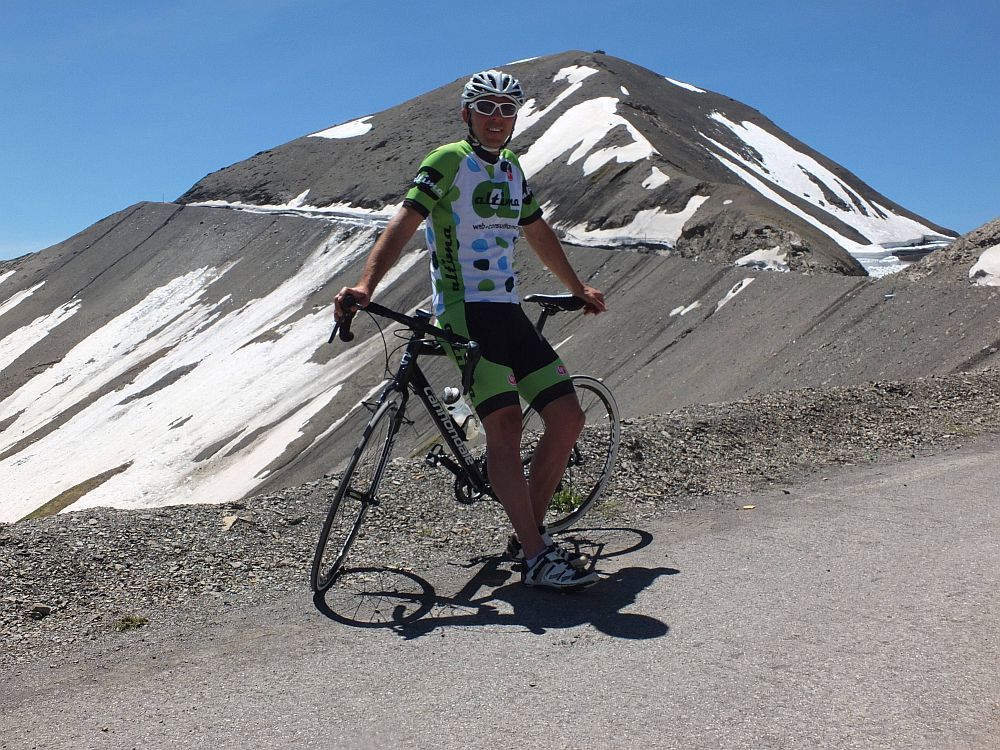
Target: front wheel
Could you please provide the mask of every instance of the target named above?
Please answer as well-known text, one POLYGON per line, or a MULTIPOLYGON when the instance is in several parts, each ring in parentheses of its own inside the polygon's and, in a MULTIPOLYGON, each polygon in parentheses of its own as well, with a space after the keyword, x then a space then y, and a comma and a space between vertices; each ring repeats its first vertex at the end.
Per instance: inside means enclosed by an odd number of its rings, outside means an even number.
POLYGON ((320 593, 329 588, 336 579, 362 524, 368 508, 378 502, 377 493, 391 450, 396 427, 397 403, 387 402, 377 409, 365 428, 361 439, 342 475, 320 534, 311 569, 311 584, 313 591, 320 593))
MULTIPOLYGON (((620 425, 617 405, 613 396, 606 386, 597 379, 587 376, 573 376, 572 381, 581 407, 585 415, 585 425, 570 455, 566 469, 552 499, 545 520, 546 527, 551 533, 564 530, 580 520, 603 494, 611 477, 615 465, 620 437, 620 425)), ((537 412, 528 406, 523 415, 521 456, 527 472, 538 441, 544 430, 543 421, 537 412)))

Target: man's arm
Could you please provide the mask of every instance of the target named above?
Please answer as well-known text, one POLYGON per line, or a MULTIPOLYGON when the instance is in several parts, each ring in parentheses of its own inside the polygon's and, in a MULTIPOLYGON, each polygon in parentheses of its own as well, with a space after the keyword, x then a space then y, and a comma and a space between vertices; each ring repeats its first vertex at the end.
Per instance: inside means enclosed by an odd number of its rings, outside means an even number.
POLYGON ((344 318, 343 297, 349 293, 362 308, 370 299, 379 282, 398 260, 403 248, 412 237, 424 218, 418 210, 404 205, 390 221, 370 252, 360 279, 353 287, 345 287, 335 296, 335 319, 339 321, 344 318))
POLYGON ((542 262, 567 288, 572 294, 583 299, 586 303, 584 310, 586 314, 599 314, 607 309, 602 292, 584 283, 572 267, 558 238, 555 233, 544 219, 540 218, 521 227, 530 246, 542 262))

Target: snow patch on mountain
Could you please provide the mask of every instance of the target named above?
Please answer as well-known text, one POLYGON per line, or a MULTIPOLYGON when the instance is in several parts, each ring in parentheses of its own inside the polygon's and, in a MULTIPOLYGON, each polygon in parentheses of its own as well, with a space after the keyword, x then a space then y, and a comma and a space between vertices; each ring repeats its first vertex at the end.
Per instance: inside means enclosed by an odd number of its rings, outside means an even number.
MULTIPOLYGON (((714 312, 718 312, 723 307, 728 304, 741 293, 754 281, 754 277, 748 277, 741 280, 732 286, 723 297, 716 302, 714 312)), ((683 316, 703 306, 701 300, 695 300, 687 305, 676 307, 670 311, 669 317, 683 316)))
POLYGON ((288 202, 288 207, 297 209, 301 208, 306 205, 305 201, 311 189, 307 188, 306 190, 302 192, 297 196, 288 202))
POLYGON ((734 265, 753 269, 786 272, 790 271, 787 261, 787 251, 782 250, 780 245, 769 249, 761 249, 743 256, 735 261, 734 265))
MULTIPOLYGON (((928 236, 939 236, 934 230, 910 218, 898 215, 875 202, 866 200, 828 169, 813 158, 796 150, 789 144, 752 122, 735 123, 719 112, 713 112, 709 118, 725 127, 750 148, 738 151, 702 134, 718 151, 713 154, 722 163, 742 176, 736 165, 758 177, 799 197, 855 229, 873 245, 886 246, 921 240, 928 236)), ((859 247, 832 230, 827 233, 850 252, 856 253, 859 247)), ((788 201, 779 204, 788 207, 788 201)))
POLYGON ((649 190, 653 190, 665 184, 669 181, 670 177, 664 173, 657 167, 653 166, 650 176, 645 179, 642 183, 643 187, 649 190))
POLYGON ((716 312, 733 300, 738 295, 742 292, 754 281, 754 277, 748 277, 736 283, 722 299, 716 304, 716 312))
MULTIPOLYGON (((0 507, 0 521, 15 521, 65 491, 120 467, 127 467, 87 493, 72 509, 96 506, 134 508, 189 503, 215 503, 236 500, 252 491, 267 475, 267 469, 299 438, 311 418, 328 404, 347 377, 374 355, 382 339, 351 348, 327 364, 310 361, 313 352, 327 338, 331 317, 329 306, 302 313, 309 296, 369 249, 375 229, 349 230, 327 240, 303 263, 298 272, 268 294, 227 312, 228 297, 211 304, 203 300, 210 288, 235 265, 198 269, 166 284, 75 346, 62 360, 33 378, 0 404, 0 421, 10 420, 0 439, 0 486, 17 486, 19 492, 0 507), (54 431, 49 426, 73 403, 82 408, 54 431), (126 385, 111 389, 127 372, 132 379, 126 385), (204 446, 215 446, 210 456, 204 446)), ((409 253, 382 282, 388 286, 414 265, 424 253, 409 253)))
POLYGON ((701 305, 700 301, 696 301, 686 306, 679 306, 670 311, 670 317, 674 317, 678 315, 683 316, 692 311, 702 306, 701 305))
POLYGON ((693 85, 673 79, 668 77, 664 77, 667 81, 677 86, 692 92, 704 94, 707 93, 706 91, 693 85))
POLYGON ((16 273, 16 269, 4 273, 0 273, 0 284, 1 284, 16 273))
POLYGON ((617 228, 588 230, 585 224, 568 227, 560 226, 564 241, 575 245, 612 247, 625 244, 660 244, 673 247, 680 236, 683 228, 710 196, 696 196, 690 198, 684 209, 675 213, 669 213, 660 209, 640 210, 629 225, 617 228))
POLYGON ((589 175, 611 160, 621 163, 638 161, 658 153, 652 145, 628 120, 617 113, 618 99, 613 97, 600 97, 576 105, 566 110, 520 158, 520 162, 528 178, 536 174, 572 149, 565 163, 571 165, 586 157, 583 166, 584 174, 589 175), (632 142, 623 146, 606 147, 591 153, 600 141, 616 128, 624 128, 632 138, 632 142))
POLYGON ((553 82, 566 80, 570 85, 564 90, 544 109, 536 110, 536 98, 528 99, 519 111, 513 134, 514 138, 529 129, 548 114, 553 111, 564 101, 583 86, 583 80, 600 71, 586 66, 571 66, 560 70, 553 78, 553 82))
MULTIPOLYGON (((773 189, 769 184, 752 172, 716 153, 712 153, 718 160, 750 186, 762 195, 783 208, 796 215, 825 233, 850 253, 855 254, 867 246, 849 239, 785 198, 773 189)), ((706 139, 724 149, 725 147, 706 137, 706 139)))
MULTIPOLYGON (((18 328, 0 341, 0 372, 7 367, 49 334, 53 330, 78 312, 81 306, 80 299, 74 299, 60 306, 47 315, 40 316, 31 322, 18 328)), ((43 284, 39 284, 32 289, 14 296, 12 300, 19 297, 14 304, 23 300, 43 284)), ((0 305, 0 316, 5 311, 0 305)))
POLYGON ((372 209, 347 203, 338 203, 322 206, 306 205, 305 200, 310 191, 308 189, 285 204, 254 204, 217 200, 194 202, 188 205, 202 207, 231 209, 264 214, 268 213, 287 214, 315 218, 327 218, 344 224, 375 225, 381 226, 388 222, 401 206, 402 202, 372 209))
POLYGON ((58 362, 34 377, 0 404, 0 421, 17 417, 0 435, 0 452, 6 451, 57 417, 68 405, 83 402, 88 396, 163 349, 173 347, 184 337, 190 335, 211 320, 211 311, 200 308, 198 302, 208 285, 226 271, 205 267, 190 272, 155 290, 133 307, 110 321, 74 347, 58 362), (160 330, 159 336, 150 339, 149 332, 160 330))
POLYGON ((553 77, 553 82, 564 80, 571 84, 575 84, 580 83, 591 76, 600 72, 599 70, 588 66, 575 65, 563 68, 553 77))
POLYGON ((308 137, 318 137, 332 139, 344 139, 356 137, 364 135, 371 131, 373 125, 370 121, 373 116, 369 115, 309 135, 308 137))
POLYGON ((1000 243, 985 249, 981 254, 978 261, 969 269, 969 281, 977 285, 986 286, 1000 286, 1000 243))
MULTIPOLYGON (((33 287, 16 293, 7 299, 0 303, 0 317, 18 305, 33 294, 46 283, 43 281, 33 287)), ((3 277, 6 278, 15 272, 11 272, 3 277)))

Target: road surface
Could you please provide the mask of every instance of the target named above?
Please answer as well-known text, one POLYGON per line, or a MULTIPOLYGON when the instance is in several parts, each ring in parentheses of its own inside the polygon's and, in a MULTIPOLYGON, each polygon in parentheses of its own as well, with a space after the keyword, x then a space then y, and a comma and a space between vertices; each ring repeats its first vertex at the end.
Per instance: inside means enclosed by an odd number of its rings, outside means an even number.
POLYGON ((634 529, 581 532, 579 538, 599 543, 606 579, 580 595, 524 590, 506 564, 443 568, 432 581, 385 570, 354 575, 382 590, 381 598, 347 599, 338 594, 319 608, 300 590, 262 607, 241 609, 200 631, 148 627, 127 649, 81 656, 78 664, 38 662, 9 671, 0 690, 0 745, 4 748, 489 748, 979 748, 1000 748, 1000 440, 992 439, 957 452, 877 467, 843 468, 799 485, 746 495, 728 507, 667 514, 634 529), (386 623, 372 627, 373 601, 386 623))

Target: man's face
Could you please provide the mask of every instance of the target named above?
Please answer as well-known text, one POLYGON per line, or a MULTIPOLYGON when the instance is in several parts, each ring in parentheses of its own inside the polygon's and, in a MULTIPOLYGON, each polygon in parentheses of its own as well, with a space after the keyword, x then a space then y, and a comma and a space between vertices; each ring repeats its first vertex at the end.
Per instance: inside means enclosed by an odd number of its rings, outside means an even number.
MULTIPOLYGON (((516 120, 516 114, 511 117, 503 117, 498 109, 490 115, 483 115, 474 108, 465 107, 462 111, 463 120, 470 123, 473 135, 488 150, 498 152, 508 140, 513 130, 516 120)), ((486 101, 498 104, 509 104, 512 100, 502 97, 491 95, 476 101, 486 101)))

